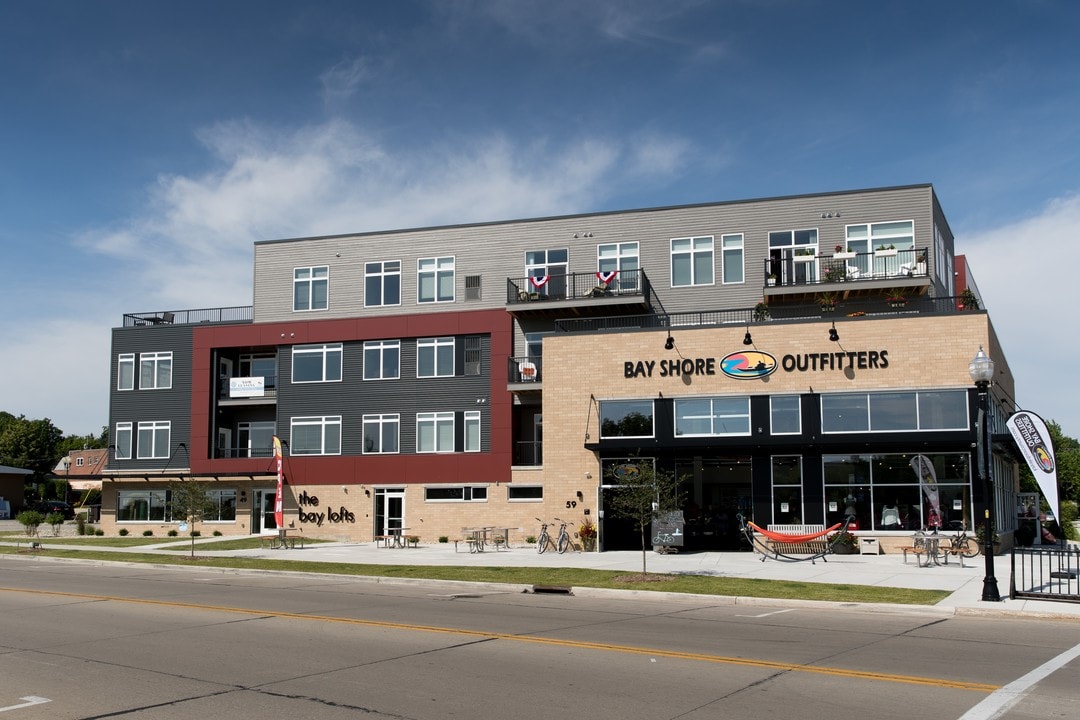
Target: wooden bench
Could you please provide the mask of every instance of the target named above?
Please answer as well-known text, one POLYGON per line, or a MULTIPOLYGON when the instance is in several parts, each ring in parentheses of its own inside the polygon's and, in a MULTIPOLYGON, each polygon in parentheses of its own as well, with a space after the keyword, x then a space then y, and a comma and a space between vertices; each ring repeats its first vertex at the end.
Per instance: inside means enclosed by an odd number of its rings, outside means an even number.
POLYGON ((382 544, 383 547, 387 548, 391 547, 393 540, 394 536, 390 535, 377 535, 373 537, 376 545, 382 544))
POLYGON ((903 555, 904 564, 907 564, 907 557, 909 553, 914 554, 918 563, 918 561, 920 556, 925 555, 927 551, 925 547, 919 546, 903 546, 899 548, 903 555))

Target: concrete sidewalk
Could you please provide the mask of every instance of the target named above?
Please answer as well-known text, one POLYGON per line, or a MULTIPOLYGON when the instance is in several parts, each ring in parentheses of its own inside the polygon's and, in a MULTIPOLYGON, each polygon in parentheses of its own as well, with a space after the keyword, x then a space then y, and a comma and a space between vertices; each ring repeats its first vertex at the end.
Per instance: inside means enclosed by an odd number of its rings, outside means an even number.
MULTIPOLYGON (((662 555, 649 551, 646 556, 648 572, 907 588, 947 590, 951 594, 935 607, 945 614, 1005 614, 1080 620, 1080 603, 1020 599, 1008 600, 1010 584, 1010 555, 994 557, 994 568, 1003 602, 993 603, 981 601, 985 564, 982 555, 966 561, 963 568, 952 558, 948 565, 921 566, 911 557, 906 564, 902 555, 830 555, 827 561, 820 559, 815 562, 781 562, 746 552, 700 552, 662 555)), ((369 543, 309 543, 303 548, 214 551, 214 542, 230 538, 200 538, 196 540, 198 555, 363 564, 548 567, 586 568, 634 573, 642 570, 642 552, 636 551, 545 553, 540 555, 530 545, 470 554, 464 544, 429 544, 414 548, 392 549, 369 543)), ((178 556, 188 547, 189 541, 179 538, 153 545, 124 548, 94 547, 95 551, 133 552, 178 556)), ((86 548, 75 538, 49 537, 46 531, 37 541, 45 548, 86 548)), ((7 536, 0 540, 0 544, 27 546, 28 538, 7 536)), ((0 530, 8 529, 5 521, 0 521, 0 530)))

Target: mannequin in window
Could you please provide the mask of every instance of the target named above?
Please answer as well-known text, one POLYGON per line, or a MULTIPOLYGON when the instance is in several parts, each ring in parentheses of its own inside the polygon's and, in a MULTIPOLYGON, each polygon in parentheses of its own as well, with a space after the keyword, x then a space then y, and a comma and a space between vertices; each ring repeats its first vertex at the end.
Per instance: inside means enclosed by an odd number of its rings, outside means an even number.
MULTIPOLYGON (((854 495, 850 493, 844 499, 845 508, 844 513, 845 520, 848 517, 856 517, 856 505, 857 501, 854 495)), ((854 530, 859 529, 858 520, 854 518, 849 525, 849 529, 854 530)))
POLYGON ((880 527, 884 530, 894 530, 900 528, 900 517, 898 507, 895 504, 883 506, 880 527))

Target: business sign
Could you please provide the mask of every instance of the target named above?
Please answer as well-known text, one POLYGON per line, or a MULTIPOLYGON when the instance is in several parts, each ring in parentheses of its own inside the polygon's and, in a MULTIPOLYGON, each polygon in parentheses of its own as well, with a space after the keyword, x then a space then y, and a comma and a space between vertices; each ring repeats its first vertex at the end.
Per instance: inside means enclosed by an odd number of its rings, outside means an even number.
POLYGON ((1019 411, 1007 418, 1006 425, 1025 459, 1052 511, 1056 520, 1060 521, 1060 513, 1055 461, 1051 438, 1044 422, 1037 414, 1026 411, 1019 411))
POLYGON ((625 379, 661 377, 713 376, 721 374, 734 379, 761 379, 781 369, 784 373, 824 373, 883 370, 890 366, 888 350, 878 350, 845 351, 787 354, 779 359, 769 353, 757 350, 743 350, 730 353, 721 358, 709 357, 685 357, 657 360, 627 360, 623 362, 625 379))
POLYGON ((263 397, 265 393, 265 379, 262 375, 257 377, 236 377, 230 378, 230 388, 229 395, 231 398, 244 397, 263 397))

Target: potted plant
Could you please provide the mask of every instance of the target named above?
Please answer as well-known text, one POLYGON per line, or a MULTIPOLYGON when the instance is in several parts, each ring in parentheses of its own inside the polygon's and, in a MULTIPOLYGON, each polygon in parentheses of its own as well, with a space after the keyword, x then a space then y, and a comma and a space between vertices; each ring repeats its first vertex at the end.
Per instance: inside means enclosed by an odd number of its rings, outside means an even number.
POLYGON ((775 286, 777 282, 777 278, 776 274, 770 274, 767 278, 767 286, 775 286))
POLYGON ((815 253, 813 249, 809 248, 801 248, 796 250, 793 259, 800 262, 807 262, 815 260, 815 253))
POLYGON ((834 259, 843 260, 852 259, 856 256, 855 252, 845 250, 843 245, 838 244, 835 246, 834 259))
POLYGON ((753 311, 753 320, 758 322, 767 320, 771 318, 771 313, 768 306, 765 302, 759 302, 755 307, 753 311))
POLYGON ((834 534, 831 538, 832 544, 832 549, 835 554, 855 554, 858 546, 858 540, 852 533, 846 531, 834 534))
POLYGON ((892 257, 897 255, 897 250, 893 244, 887 245, 879 245, 874 254, 881 257, 892 257))
MULTIPOLYGON (((985 525, 979 523, 975 533, 979 546, 980 550, 985 546, 985 525)), ((1001 541, 996 530, 992 533, 992 541, 993 551, 995 555, 999 553, 1001 545, 1001 541)))
POLYGON ((903 308, 906 304, 906 297, 900 293, 894 291, 887 296, 886 300, 891 307, 898 308, 903 308))
POLYGON ((589 552, 596 550, 597 527, 589 520, 587 520, 578 528, 578 537, 580 538, 582 545, 584 551, 589 552))
POLYGON ((958 309, 963 310, 977 310, 980 306, 978 299, 974 292, 969 288, 965 288, 961 293, 959 297, 958 309))
POLYGON ((835 307, 838 300, 838 294, 831 292, 825 292, 818 295, 817 302, 823 312, 831 312, 835 310, 835 307))

